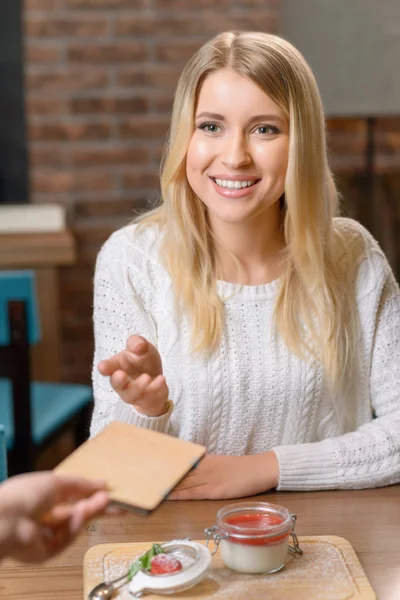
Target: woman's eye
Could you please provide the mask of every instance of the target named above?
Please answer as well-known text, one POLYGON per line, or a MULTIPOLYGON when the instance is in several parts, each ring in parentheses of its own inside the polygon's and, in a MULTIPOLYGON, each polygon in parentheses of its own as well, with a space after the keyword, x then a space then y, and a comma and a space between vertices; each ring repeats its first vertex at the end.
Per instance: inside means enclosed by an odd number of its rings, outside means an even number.
POLYGON ((220 131, 220 127, 214 123, 204 123, 200 125, 199 128, 205 131, 212 133, 216 133, 220 131))
POLYGON ((263 125, 265 126, 260 126, 256 128, 256 132, 260 133, 262 135, 268 135, 266 134, 273 135, 279 133, 279 131, 276 127, 268 125, 263 125))

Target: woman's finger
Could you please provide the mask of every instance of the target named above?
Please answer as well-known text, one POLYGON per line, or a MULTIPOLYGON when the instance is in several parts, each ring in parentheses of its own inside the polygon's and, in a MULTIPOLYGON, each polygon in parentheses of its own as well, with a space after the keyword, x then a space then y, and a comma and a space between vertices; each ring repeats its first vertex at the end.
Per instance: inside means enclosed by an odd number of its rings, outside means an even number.
POLYGON ((128 386, 132 379, 130 375, 128 375, 124 370, 118 369, 111 375, 110 379, 110 383, 114 390, 119 394, 120 394, 126 390, 128 386))
POLYGON ((129 351, 138 356, 145 354, 148 348, 148 343, 146 339, 141 336, 136 335, 132 335, 127 339, 126 348, 129 351))
POLYGON ((124 350, 102 361, 98 365, 98 371, 104 376, 112 376, 117 370, 121 370, 131 375, 136 375, 141 373, 140 366, 141 357, 128 350, 124 350))
POLYGON ((155 377, 146 390, 146 394, 147 392, 151 393, 156 392, 163 388, 166 383, 165 376, 161 374, 156 377, 155 377))
POLYGON ((207 499, 208 493, 208 485, 200 485, 195 487, 179 490, 175 490, 168 495, 167 500, 192 500, 207 499))
POLYGON ((111 385, 123 401, 129 404, 135 404, 140 398, 150 383, 151 379, 150 375, 145 373, 134 379, 128 376, 123 376, 118 373, 111 377, 111 385))

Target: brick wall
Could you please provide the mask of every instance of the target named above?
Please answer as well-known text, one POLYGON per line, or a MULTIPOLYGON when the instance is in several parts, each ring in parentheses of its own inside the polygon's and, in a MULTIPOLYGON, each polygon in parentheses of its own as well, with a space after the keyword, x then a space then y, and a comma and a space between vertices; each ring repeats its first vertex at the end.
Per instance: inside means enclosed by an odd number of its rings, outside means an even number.
MULTIPOLYGON (((65 205, 78 248, 78 260, 74 268, 62 269, 61 282, 64 380, 88 381, 92 357, 92 281, 94 261, 99 248, 112 231, 129 221, 137 211, 150 206, 158 197, 158 164, 168 124, 173 92, 182 66, 202 43, 218 32, 229 29, 279 31, 279 0, 25 0, 24 22, 25 26, 26 101, 29 144, 31 197, 33 202, 56 202, 65 205)), ((333 162, 336 173, 344 173, 340 184, 351 191, 353 172, 362 168, 363 124, 340 121, 331 123, 333 162)), ((390 173, 400 167, 400 120, 393 120, 390 125, 379 125, 379 169, 390 173)))
POLYGON ((56 202, 65 205, 78 247, 78 261, 74 267, 62 270, 61 282, 64 380, 88 381, 92 356, 92 281, 94 261, 99 248, 112 231, 129 221, 138 209, 151 206, 158 196, 158 164, 168 124, 173 92, 184 63, 203 42, 224 29, 247 29, 277 32, 278 0, 64 0, 25 0, 26 103, 29 139, 30 181, 33 202, 56 202))

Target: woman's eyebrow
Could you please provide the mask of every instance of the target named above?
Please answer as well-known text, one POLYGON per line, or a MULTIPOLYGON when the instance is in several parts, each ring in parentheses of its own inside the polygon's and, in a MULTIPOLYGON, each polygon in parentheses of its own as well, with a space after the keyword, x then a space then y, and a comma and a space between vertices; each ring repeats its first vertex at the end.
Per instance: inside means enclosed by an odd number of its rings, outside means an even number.
MULTIPOLYGON (((250 118, 249 123, 252 124, 256 122, 271 121, 279 123, 284 125, 285 121, 277 115, 271 114, 263 114, 261 115, 256 115, 250 118)), ((196 119, 203 118, 213 119, 224 122, 226 120, 224 116, 218 113, 208 112, 203 112, 196 115, 196 119)))
POLYGON ((225 121, 225 118, 221 114, 209 112, 203 112, 197 115, 196 114, 196 119, 199 118, 206 118, 213 119, 221 121, 225 121))
POLYGON ((251 117, 248 124, 252 124, 256 122, 261 122, 265 121, 272 122, 270 121, 276 122, 282 124, 286 123, 285 122, 282 118, 277 115, 273 114, 260 114, 262 115, 258 115, 251 117))

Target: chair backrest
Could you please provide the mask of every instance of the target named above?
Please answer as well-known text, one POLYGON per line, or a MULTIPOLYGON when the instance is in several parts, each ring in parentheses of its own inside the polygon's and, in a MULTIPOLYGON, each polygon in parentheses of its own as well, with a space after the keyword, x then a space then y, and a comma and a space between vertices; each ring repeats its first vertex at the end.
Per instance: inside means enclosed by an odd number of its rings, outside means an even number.
POLYGON ((5 431, 2 425, 0 425, 0 482, 4 481, 7 477, 7 453, 6 444, 5 431))
POLYGON ((16 465, 19 473, 18 460, 32 460, 32 451, 33 447, 31 426, 30 345, 40 340, 40 330, 38 304, 36 295, 35 276, 34 271, 0 271, 0 376, 10 380, 12 388, 12 406, 14 429, 14 442, 12 452, 12 463, 16 465))
POLYGON ((35 273, 31 270, 14 270, 10 271, 0 271, 0 346, 8 346, 11 342, 10 338, 9 313, 10 308, 9 303, 13 301, 24 301, 26 309, 27 329, 27 335, 29 344, 34 344, 40 341, 41 337, 41 330, 36 290, 35 273))

